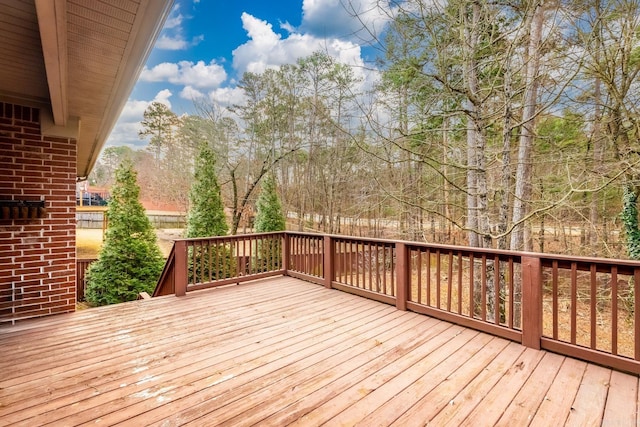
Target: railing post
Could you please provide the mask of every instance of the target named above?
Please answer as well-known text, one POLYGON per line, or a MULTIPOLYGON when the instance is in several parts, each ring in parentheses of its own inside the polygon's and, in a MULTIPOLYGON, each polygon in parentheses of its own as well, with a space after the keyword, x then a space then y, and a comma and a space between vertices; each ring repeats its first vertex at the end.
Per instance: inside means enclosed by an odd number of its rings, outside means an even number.
POLYGON ((324 236, 324 255, 323 262, 324 284, 325 288, 331 289, 334 278, 335 267, 334 264, 334 243, 333 239, 329 236, 324 236))
POLYGON ((287 232, 283 232, 282 237, 283 241, 282 246, 282 260, 283 266, 282 264, 283 274, 288 277, 288 268, 290 265, 290 247, 289 236, 287 232))
POLYGON ((634 308, 635 306, 634 315, 634 356, 635 360, 640 360, 640 309, 637 308, 640 307, 640 269, 635 267, 634 272, 634 308))
POLYGON ((522 294, 522 343, 524 346, 536 349, 540 349, 540 344, 542 333, 542 271, 541 262, 538 257, 522 256, 521 260, 522 294))
POLYGON ((395 243, 396 253, 396 284, 397 288, 396 295, 396 308, 405 312, 407 309, 407 302, 409 294, 409 288, 410 284, 409 275, 409 258, 408 249, 405 243, 399 242, 395 243))
POLYGON ((182 296, 186 295, 187 282, 188 278, 187 259, 187 242, 183 240, 177 240, 175 243, 175 261, 174 278, 175 296, 182 296))

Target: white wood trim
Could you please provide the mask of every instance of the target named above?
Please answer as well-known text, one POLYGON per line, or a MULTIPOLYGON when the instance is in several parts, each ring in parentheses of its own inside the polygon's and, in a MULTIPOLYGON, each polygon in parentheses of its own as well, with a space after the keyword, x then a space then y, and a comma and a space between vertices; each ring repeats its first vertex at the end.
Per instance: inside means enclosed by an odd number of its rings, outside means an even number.
POLYGON ((66 0, 36 0, 35 3, 46 71, 54 122, 56 126, 66 127, 68 118, 68 95, 67 91, 68 83, 67 25, 67 13, 66 0))

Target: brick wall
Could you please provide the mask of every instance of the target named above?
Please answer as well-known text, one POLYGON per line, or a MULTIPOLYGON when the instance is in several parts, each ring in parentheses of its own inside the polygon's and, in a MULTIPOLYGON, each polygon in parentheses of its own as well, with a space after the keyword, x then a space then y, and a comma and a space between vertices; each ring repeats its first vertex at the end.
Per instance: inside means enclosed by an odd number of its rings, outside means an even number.
POLYGON ((76 265, 75 260, 75 190, 76 168, 76 141, 72 139, 49 137, 40 135, 39 109, 0 102, 0 200, 20 200, 37 201, 44 197, 46 211, 42 218, 26 219, 0 219, 0 324, 28 318, 75 310, 76 265))

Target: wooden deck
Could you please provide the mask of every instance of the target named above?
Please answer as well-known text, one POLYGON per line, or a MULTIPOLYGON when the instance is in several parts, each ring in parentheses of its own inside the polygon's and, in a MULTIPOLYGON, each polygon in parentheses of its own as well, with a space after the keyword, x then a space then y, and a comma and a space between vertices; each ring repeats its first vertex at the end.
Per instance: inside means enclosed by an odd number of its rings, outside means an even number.
POLYGON ((567 357, 523 347, 519 344, 362 298, 288 277, 279 277, 228 287, 117 305, 0 327, 0 425, 78 425, 82 423, 140 425, 323 425, 437 425, 509 425, 606 425, 638 425, 638 378, 567 357))

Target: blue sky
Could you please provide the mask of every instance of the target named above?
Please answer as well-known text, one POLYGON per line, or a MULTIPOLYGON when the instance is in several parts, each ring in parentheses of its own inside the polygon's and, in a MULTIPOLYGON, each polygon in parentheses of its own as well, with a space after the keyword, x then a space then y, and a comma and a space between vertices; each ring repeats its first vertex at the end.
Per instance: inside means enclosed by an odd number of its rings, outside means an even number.
POLYGON ((362 23, 345 9, 345 5, 359 12, 367 26, 378 31, 384 26, 386 15, 376 7, 377 0, 177 0, 138 81, 106 145, 144 146, 146 142, 138 138, 139 123, 147 106, 154 100, 163 102, 178 114, 191 113, 194 99, 203 98, 227 105, 241 102, 241 91, 235 86, 245 71, 257 72, 286 63, 292 63, 319 50, 325 51, 342 62, 355 66, 364 79, 373 78, 366 70, 373 55, 371 48, 367 48, 366 33, 362 31, 362 23))

